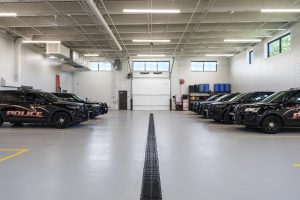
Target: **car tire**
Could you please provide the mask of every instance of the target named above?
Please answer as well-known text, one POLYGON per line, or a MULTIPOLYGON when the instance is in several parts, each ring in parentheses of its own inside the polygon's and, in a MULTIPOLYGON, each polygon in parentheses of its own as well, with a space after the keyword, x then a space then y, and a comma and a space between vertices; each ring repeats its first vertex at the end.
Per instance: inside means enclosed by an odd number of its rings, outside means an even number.
POLYGON ((228 112, 225 112, 223 115, 223 120, 225 124, 232 124, 233 123, 232 120, 230 120, 228 112))
POLYGON ((283 125, 281 119, 279 117, 275 116, 268 116, 264 118, 261 124, 261 127, 262 131, 268 134, 274 134, 278 133, 281 129, 283 125))
POLYGON ((71 126, 72 122, 71 123, 71 118, 67 113, 63 112, 60 112, 56 113, 53 117, 52 122, 54 127, 61 129, 67 128, 71 126))
POLYGON ((1 115, 0 116, 0 126, 4 125, 3 124, 3 119, 1 115))

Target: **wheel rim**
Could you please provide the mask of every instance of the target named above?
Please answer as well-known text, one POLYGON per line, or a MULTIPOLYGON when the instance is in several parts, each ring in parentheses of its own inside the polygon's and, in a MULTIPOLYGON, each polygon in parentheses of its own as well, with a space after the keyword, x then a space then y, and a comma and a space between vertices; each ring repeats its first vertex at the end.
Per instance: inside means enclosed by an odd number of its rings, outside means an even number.
POLYGON ((56 121, 56 124, 59 126, 63 126, 64 125, 66 121, 66 117, 62 116, 59 116, 56 121))
POLYGON ((270 120, 268 121, 267 122, 267 130, 271 131, 272 132, 278 130, 279 126, 279 124, 277 120, 270 120))

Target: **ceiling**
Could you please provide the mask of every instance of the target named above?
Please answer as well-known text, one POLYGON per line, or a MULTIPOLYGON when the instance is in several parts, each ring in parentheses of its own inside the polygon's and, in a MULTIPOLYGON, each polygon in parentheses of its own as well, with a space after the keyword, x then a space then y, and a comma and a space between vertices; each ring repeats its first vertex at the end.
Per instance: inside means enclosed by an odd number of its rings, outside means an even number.
POLYGON ((300 13, 260 13, 261 8, 300 8, 299 0, 95 0, 95 2, 123 49, 120 52, 99 22, 95 18, 93 13, 83 0, 4 0, 0 0, 0 12, 16 12, 19 17, 0 17, 0 29, 14 37, 28 37, 34 40, 60 40, 68 47, 80 53, 96 53, 106 57, 128 57, 140 54, 165 54, 172 57, 187 56, 199 56, 209 53, 238 53, 253 44, 250 43, 224 43, 224 39, 237 38, 266 38, 275 34, 281 29, 285 29, 300 20, 300 13), (141 9, 180 9, 182 13, 176 14, 126 14, 122 12, 124 8, 141 9), (146 43, 133 43, 132 39, 170 39, 171 43, 150 45, 146 43))

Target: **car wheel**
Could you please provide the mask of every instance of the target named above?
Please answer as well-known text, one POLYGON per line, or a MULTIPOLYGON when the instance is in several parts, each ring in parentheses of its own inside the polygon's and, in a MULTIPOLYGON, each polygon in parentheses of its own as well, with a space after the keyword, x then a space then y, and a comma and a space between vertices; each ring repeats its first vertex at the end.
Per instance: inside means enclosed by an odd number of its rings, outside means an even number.
POLYGON ((232 120, 231 120, 229 115, 228 112, 225 112, 223 115, 223 120, 225 124, 231 124, 232 122, 232 120))
POLYGON ((278 133, 281 129, 282 127, 282 123, 280 118, 275 116, 269 116, 265 118, 264 118, 261 124, 261 128, 265 133, 270 134, 274 134, 278 133))
POLYGON ((71 119, 69 115, 67 113, 63 112, 60 112, 56 113, 53 117, 53 121, 52 119, 53 124, 56 128, 60 128, 61 129, 70 127, 72 123, 71 124, 71 119))
POLYGON ((0 126, 4 125, 3 124, 3 119, 1 115, 0 116, 0 126))

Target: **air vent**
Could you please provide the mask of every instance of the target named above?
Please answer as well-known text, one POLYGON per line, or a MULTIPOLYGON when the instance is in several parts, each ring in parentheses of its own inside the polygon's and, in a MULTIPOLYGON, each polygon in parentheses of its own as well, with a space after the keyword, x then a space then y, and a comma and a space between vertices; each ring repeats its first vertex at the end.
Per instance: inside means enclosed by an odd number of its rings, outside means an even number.
POLYGON ((55 43, 53 44, 47 43, 46 48, 46 52, 48 55, 52 55, 59 58, 63 59, 66 58, 70 58, 70 49, 61 44, 55 44, 55 43))

